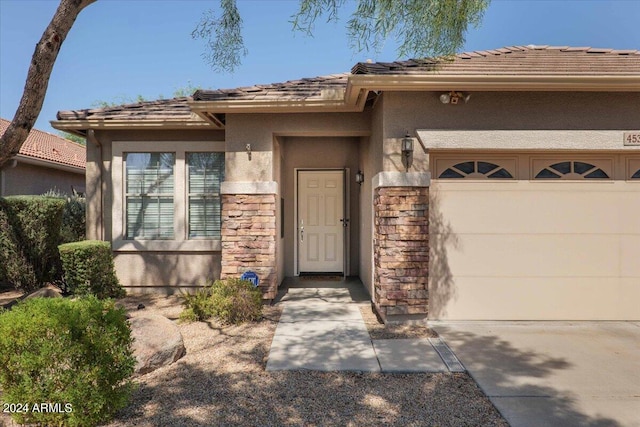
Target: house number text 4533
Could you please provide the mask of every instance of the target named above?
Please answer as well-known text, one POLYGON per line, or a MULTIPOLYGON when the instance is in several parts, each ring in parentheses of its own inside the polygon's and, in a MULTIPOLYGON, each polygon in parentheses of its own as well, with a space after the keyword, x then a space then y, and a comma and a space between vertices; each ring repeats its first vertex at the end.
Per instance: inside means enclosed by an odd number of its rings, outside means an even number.
POLYGON ((624 146, 640 146, 640 131, 635 131, 633 132, 624 132, 623 137, 623 142, 624 146))

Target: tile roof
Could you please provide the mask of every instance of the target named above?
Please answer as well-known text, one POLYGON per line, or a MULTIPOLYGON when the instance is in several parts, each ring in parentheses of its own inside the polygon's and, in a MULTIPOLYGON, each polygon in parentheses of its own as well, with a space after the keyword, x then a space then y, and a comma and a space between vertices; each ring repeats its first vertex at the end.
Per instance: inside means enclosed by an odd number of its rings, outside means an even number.
POLYGON ((186 97, 166 99, 151 101, 146 101, 130 104, 90 109, 62 111, 57 112, 57 120, 83 120, 92 119, 115 120, 135 120, 140 119, 151 120, 155 119, 164 120, 188 120, 192 119, 200 121, 201 119, 192 113, 187 103, 191 98, 186 97))
MULTIPOLYGON (((86 150, 84 146, 52 134, 38 130, 32 129, 20 150, 19 154, 32 158, 49 161, 64 165, 86 169, 86 150)), ((0 135, 4 134, 11 121, 0 118, 0 135)))
POLYGON ((340 73, 331 75, 287 81, 282 83, 265 84, 229 89, 205 90, 199 90, 194 93, 193 99, 197 101, 236 100, 234 99, 263 101, 288 99, 289 100, 339 99, 343 98, 344 93, 350 73, 340 73))
POLYGON ((492 50, 468 52, 457 54, 449 58, 431 59, 416 59, 392 62, 358 63, 352 69, 352 74, 397 75, 428 74, 451 75, 586 75, 594 76, 603 75, 640 75, 640 50, 630 50, 599 49, 586 47, 550 46, 530 46, 513 46, 492 50))
POLYGON ((356 63, 351 72, 289 81, 281 83, 264 84, 238 88, 196 91, 191 98, 178 98, 102 108, 58 112, 57 120, 154 120, 204 122, 189 108, 189 101, 242 101, 247 102, 337 100, 343 100, 350 76, 359 75, 401 75, 476 76, 480 75, 503 76, 640 76, 640 50, 597 49, 588 47, 542 46, 512 46, 491 50, 460 53, 447 58, 431 59, 414 59, 405 61, 356 63))

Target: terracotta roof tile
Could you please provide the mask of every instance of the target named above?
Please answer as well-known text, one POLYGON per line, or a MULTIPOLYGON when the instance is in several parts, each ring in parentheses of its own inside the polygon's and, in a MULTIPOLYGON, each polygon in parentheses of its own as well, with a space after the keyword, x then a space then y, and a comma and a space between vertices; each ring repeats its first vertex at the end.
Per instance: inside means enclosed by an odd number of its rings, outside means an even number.
MULTIPOLYGON (((36 129, 32 129, 18 154, 38 159, 45 160, 69 166, 78 167, 84 169, 86 168, 86 147, 55 135, 42 131, 36 129)), ((0 135, 4 134, 10 123, 10 121, 0 118, 0 135)))

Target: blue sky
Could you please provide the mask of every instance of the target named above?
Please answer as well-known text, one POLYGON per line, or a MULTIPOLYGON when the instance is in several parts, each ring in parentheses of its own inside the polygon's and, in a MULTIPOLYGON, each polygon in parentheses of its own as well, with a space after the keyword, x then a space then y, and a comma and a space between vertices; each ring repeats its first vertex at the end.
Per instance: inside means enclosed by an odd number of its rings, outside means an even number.
MULTIPOLYGON (((381 53, 367 52, 355 54, 349 49, 344 27, 353 3, 340 15, 341 21, 335 24, 319 20, 313 38, 293 33, 289 21, 297 6, 297 1, 239 0, 239 7, 244 23, 244 39, 249 52, 242 65, 234 74, 220 74, 213 72, 201 57, 205 47, 202 40, 192 40, 191 34, 206 9, 217 6, 219 0, 181 1, 139 1, 99 0, 81 13, 62 47, 52 74, 47 95, 36 128, 55 133, 49 124, 59 110, 95 107, 98 101, 119 102, 141 95, 148 99, 171 96, 176 89, 189 85, 207 88, 225 88, 281 81, 347 71, 357 62, 368 59, 386 61, 396 59, 394 42, 390 40, 381 53)), ((480 27, 469 31, 464 51, 490 49, 510 45, 542 44, 599 47, 623 49, 640 49, 640 0, 566 1, 505 1, 493 0, 480 27)), ((11 119, 20 100, 29 63, 35 46, 59 3, 53 0, 0 0, 0 117, 11 119)))

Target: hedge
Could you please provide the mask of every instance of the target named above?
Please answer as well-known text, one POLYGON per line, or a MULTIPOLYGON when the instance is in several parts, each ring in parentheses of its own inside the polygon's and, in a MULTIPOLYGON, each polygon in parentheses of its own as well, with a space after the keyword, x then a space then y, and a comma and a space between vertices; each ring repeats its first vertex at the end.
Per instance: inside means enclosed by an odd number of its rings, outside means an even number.
POLYGON ((40 196, 10 196, 5 198, 0 198, 0 284, 12 286, 23 291, 28 292, 37 288, 44 283, 59 280, 61 273, 60 262, 57 248, 59 241, 65 200, 40 196))
POLYGON ((68 292, 78 295, 92 294, 99 298, 120 297, 124 296, 125 292, 119 282, 115 273, 112 251, 109 242, 91 240, 63 244, 58 247, 64 272, 64 279, 68 292))

